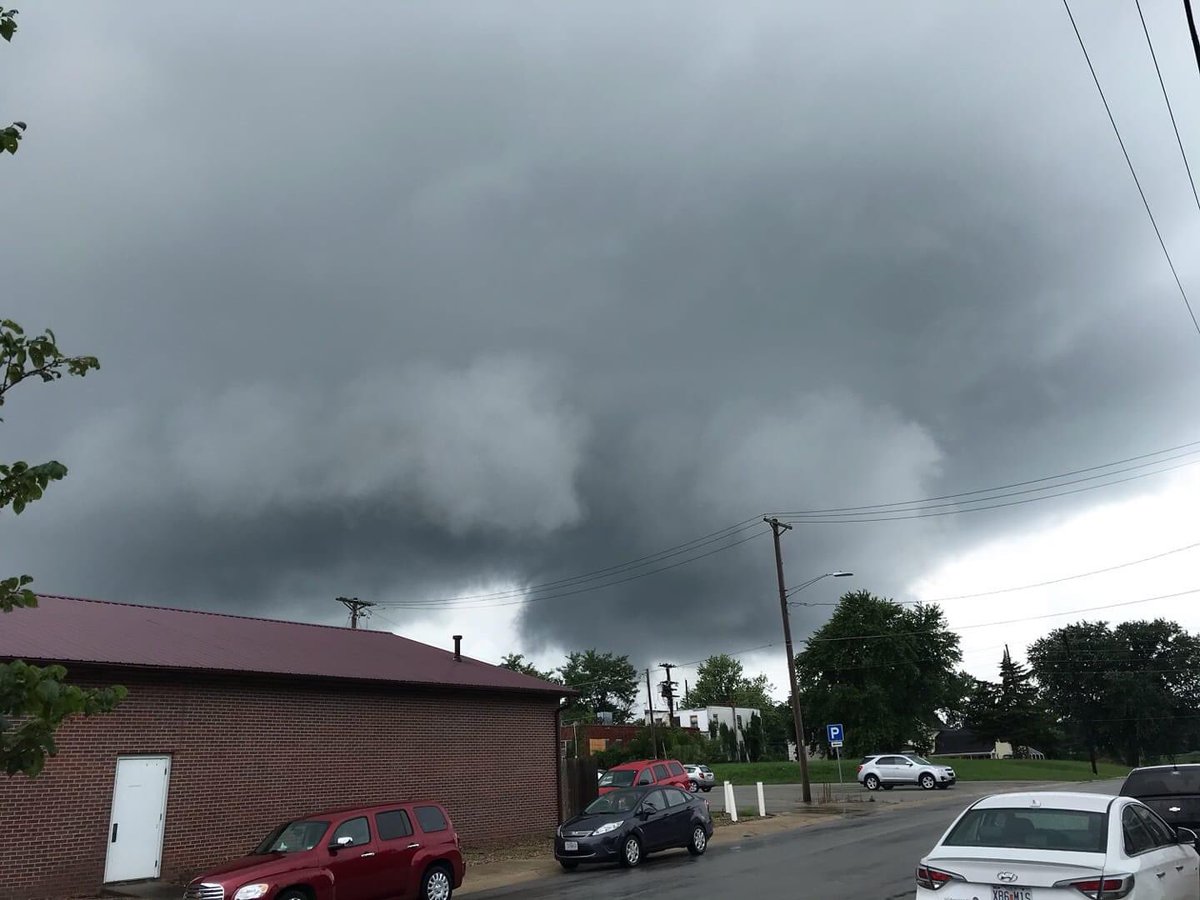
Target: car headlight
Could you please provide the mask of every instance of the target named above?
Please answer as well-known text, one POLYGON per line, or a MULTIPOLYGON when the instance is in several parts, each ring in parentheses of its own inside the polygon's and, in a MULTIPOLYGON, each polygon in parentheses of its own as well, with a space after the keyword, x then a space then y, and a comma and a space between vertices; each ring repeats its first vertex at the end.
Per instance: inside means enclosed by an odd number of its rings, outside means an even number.
POLYGON ((232 900, 258 900, 266 895, 271 887, 268 883, 257 883, 244 886, 238 889, 234 895, 232 900))
POLYGON ((598 835, 606 834, 616 830, 621 827, 624 823, 620 821, 603 824, 592 833, 598 835))

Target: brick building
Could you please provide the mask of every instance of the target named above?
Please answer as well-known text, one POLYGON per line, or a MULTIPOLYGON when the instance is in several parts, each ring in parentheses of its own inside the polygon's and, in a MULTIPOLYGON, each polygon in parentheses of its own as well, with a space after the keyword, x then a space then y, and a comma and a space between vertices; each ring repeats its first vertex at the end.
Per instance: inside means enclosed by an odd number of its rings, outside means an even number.
POLYGON ((6 839, 0 870, 0 900, 24 900, 94 893, 103 883, 157 878, 177 882, 222 860, 248 852, 275 824, 321 808, 430 797, 446 804, 466 846, 482 846, 516 835, 551 832, 559 820, 558 714, 564 688, 387 633, 46 596, 37 609, 16 611, 0 621, 0 659, 63 663, 76 683, 126 685, 130 695, 112 715, 73 720, 59 733, 59 752, 40 777, 0 779, 0 832, 6 839))

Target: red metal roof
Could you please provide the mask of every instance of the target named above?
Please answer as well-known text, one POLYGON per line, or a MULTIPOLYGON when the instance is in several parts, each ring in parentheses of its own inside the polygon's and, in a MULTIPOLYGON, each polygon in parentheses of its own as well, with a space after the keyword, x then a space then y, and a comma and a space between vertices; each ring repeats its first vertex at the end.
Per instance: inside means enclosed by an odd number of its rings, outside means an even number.
POLYGON ((451 652, 385 632, 307 624, 141 605, 54 596, 40 596, 38 608, 14 610, 0 620, 0 658, 87 664, 345 679, 502 691, 537 692, 565 695, 571 692, 560 686, 466 657, 457 662, 451 652))

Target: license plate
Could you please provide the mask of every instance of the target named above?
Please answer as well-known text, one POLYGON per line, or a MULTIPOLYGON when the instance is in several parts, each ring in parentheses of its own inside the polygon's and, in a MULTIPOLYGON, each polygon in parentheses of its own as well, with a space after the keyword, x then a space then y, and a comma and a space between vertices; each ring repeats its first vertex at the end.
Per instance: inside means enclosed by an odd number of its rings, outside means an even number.
POLYGON ((565 851, 572 852, 578 851, 579 847, 578 842, 574 841, 564 841, 564 847, 565 851))
POLYGON ((1033 900, 1033 894, 1031 889, 1027 888, 1004 886, 992 886, 992 900, 1033 900))

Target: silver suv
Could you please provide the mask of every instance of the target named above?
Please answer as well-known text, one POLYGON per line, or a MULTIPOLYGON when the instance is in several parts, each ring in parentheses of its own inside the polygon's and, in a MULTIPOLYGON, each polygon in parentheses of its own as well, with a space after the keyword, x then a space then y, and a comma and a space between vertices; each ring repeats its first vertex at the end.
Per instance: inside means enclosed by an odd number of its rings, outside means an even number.
POLYGON ((685 769, 689 778, 689 789, 694 793, 698 791, 711 792, 715 783, 715 775, 707 765, 685 765, 685 769))
POLYGON ((857 780, 869 790, 874 791, 879 789, 890 790, 898 785, 916 785, 925 790, 946 789, 956 783, 956 775, 951 767, 932 763, 920 756, 912 754, 878 754, 864 758, 857 771, 857 780))

